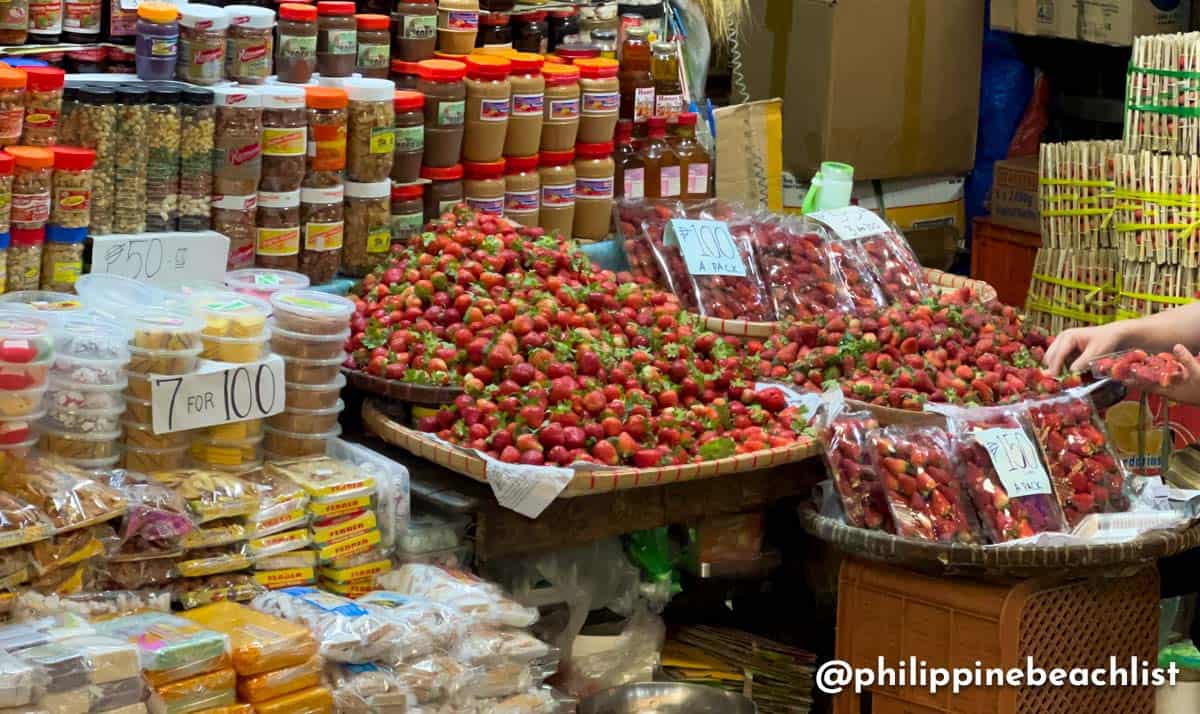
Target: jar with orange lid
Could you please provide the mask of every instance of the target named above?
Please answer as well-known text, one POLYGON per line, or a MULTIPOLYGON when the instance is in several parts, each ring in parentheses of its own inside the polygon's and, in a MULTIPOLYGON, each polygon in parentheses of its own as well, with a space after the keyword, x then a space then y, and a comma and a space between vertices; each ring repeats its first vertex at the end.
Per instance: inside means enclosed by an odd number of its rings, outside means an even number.
POLYGON ((390 65, 389 78, 394 82, 396 90, 417 90, 419 81, 419 62, 400 60, 392 60, 390 65))
POLYGON ((393 183, 391 191, 391 238, 393 245, 405 243, 410 236, 421 231, 425 221, 423 200, 424 190, 424 184, 420 183, 399 184, 393 183))
POLYGON ((347 127, 348 123, 348 95, 343 88, 305 87, 307 127, 306 174, 302 186, 310 188, 327 188, 341 185, 346 162, 347 127))
POLYGON ((420 62, 418 66, 419 76, 418 90, 425 96, 424 108, 425 142, 423 164, 428 167, 441 168, 457 165, 461 157, 466 109, 466 88, 464 82, 466 67, 463 63, 451 61, 434 59, 420 62))
POLYGON ((504 216, 524 226, 535 227, 539 225, 540 191, 539 156, 535 155, 506 158, 505 179, 504 216))
POLYGON ((580 70, 581 104, 581 116, 578 137, 578 143, 598 143, 612 141, 620 107, 620 94, 618 77, 619 63, 615 60, 603 58, 577 60, 575 65, 580 70))
POLYGON ((318 70, 322 77, 349 77, 353 74, 357 60, 357 24, 354 18, 355 3, 342 0, 324 0, 317 2, 318 24, 317 59, 318 70))
MULTIPOLYGON (((10 229, 13 177, 15 163, 13 157, 6 152, 0 150, 0 235, 7 234, 10 229)), ((1 258, 0 263, 4 263, 1 258)))
POLYGON ((137 12, 135 63, 137 75, 141 80, 169 80, 175 77, 179 32, 179 9, 171 3, 149 0, 138 5, 137 12))
POLYGON ((13 228, 26 229, 36 229, 44 227, 49 218, 51 202, 52 178, 54 155, 49 149, 25 146, 9 146, 6 150, 14 158, 14 171, 11 222, 13 228))
POLYGON ((545 109, 540 146, 542 151, 561 151, 572 150, 576 142, 580 123, 580 69, 572 65, 563 65, 546 63, 542 69, 545 85, 544 105, 545 109))
POLYGON ((392 17, 393 24, 392 56, 400 61, 415 62, 432 58, 437 44, 437 9, 435 0, 402 0, 396 4, 392 17))
POLYGON ((23 70, 0 67, 0 144, 7 145, 18 143, 22 135, 25 112, 25 98, 27 82, 27 75, 23 70))
POLYGON ((590 42, 582 41, 576 42, 569 42, 559 46, 555 51, 555 55, 564 62, 573 64, 583 59, 592 59, 599 58, 601 54, 600 48, 590 42))
POLYGON ((53 67, 31 67, 26 69, 27 83, 25 98, 26 111, 21 143, 32 146, 51 146, 57 143, 58 122, 62 107, 65 79, 64 70, 53 67))
POLYGON ((464 169, 460 163, 449 167, 432 167, 426 166, 422 168, 421 178, 429 180, 424 191, 424 217, 426 221, 437 219, 444 213, 450 210, 464 199, 464 188, 463 183, 464 169))
POLYGON ((424 109, 425 97, 420 92, 399 90, 394 93, 393 103, 395 114, 394 158, 390 177, 395 183, 408 184, 418 180, 424 152, 424 109))
POLYGON ((498 216, 503 215, 505 194, 505 159, 490 162, 464 162, 464 171, 466 179, 464 183, 465 202, 473 209, 481 213, 498 216))
POLYGON ((541 186, 541 202, 539 214, 539 224, 548 234, 557 233, 567 240, 571 237, 576 206, 576 183, 577 177, 574 165, 575 151, 545 151, 540 154, 539 171, 541 186))
POLYGON ((507 132, 511 102, 511 85, 509 79, 511 63, 505 58, 483 55, 470 55, 466 61, 466 123, 463 156, 466 161, 483 162, 495 161, 502 156, 507 132))
POLYGON ((577 144, 575 165, 576 175, 575 209, 573 232, 576 238, 591 240, 603 240, 610 234, 614 189, 615 166, 612 156, 614 147, 612 142, 577 144))
POLYGON ((440 0, 438 4, 438 49, 454 54, 468 54, 474 49, 479 25, 479 0, 440 0))
POLYGON ((545 92, 546 84, 542 72, 544 61, 540 56, 527 53, 515 53, 509 56, 511 67, 510 81, 512 92, 511 113, 504 148, 505 156, 525 156, 537 153, 540 147, 545 105, 545 92))
POLYGON ((369 14, 360 14, 355 16, 357 32, 357 52, 356 71, 364 77, 387 79, 388 75, 391 48, 389 35, 390 19, 387 15, 369 14))
POLYGON ((278 40, 275 50, 275 68, 278 79, 282 82, 304 84, 309 81, 316 70, 317 31, 317 12, 315 6, 299 3, 284 3, 279 5, 278 40))

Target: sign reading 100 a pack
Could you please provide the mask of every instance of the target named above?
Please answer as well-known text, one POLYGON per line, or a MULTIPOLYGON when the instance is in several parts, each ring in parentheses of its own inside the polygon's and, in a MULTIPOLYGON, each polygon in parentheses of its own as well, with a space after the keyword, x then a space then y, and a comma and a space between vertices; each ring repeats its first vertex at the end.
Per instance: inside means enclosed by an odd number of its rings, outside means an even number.
POLYGON ((161 434, 267 417, 282 412, 285 405, 284 361, 276 354, 259 361, 243 364, 233 364, 221 362, 206 362, 195 372, 184 375, 151 375, 153 429, 156 434, 161 434))
POLYGON ((664 241, 668 245, 678 245, 689 273, 695 276, 728 276, 745 277, 747 273, 746 265, 726 223, 720 221, 681 219, 672 219, 669 223, 664 241))

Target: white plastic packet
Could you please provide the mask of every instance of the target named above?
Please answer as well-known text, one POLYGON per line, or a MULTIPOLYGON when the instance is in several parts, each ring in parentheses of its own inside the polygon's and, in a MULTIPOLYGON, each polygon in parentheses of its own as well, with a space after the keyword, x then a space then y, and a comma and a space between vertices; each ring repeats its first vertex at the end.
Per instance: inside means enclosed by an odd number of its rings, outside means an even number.
POLYGON ((250 604, 254 609, 293 622, 309 625, 318 641, 320 654, 330 661, 350 663, 372 661, 386 656, 397 639, 405 635, 400 628, 377 612, 363 607, 351 600, 310 587, 300 586, 259 594, 250 604))
POLYGON ((432 565, 412 563, 381 576, 378 581, 381 588, 407 595, 419 597, 456 608, 473 621, 471 625, 523 628, 529 627, 537 622, 539 615, 537 609, 525 607, 507 597, 499 587, 465 571, 451 570, 432 565))
POLYGON ((389 663, 408 661, 424 657, 436 651, 448 651, 457 645, 466 632, 466 625, 457 611, 451 607, 425 599, 412 597, 388 591, 375 591, 362 596, 357 602, 395 625, 405 636, 396 641, 389 663))

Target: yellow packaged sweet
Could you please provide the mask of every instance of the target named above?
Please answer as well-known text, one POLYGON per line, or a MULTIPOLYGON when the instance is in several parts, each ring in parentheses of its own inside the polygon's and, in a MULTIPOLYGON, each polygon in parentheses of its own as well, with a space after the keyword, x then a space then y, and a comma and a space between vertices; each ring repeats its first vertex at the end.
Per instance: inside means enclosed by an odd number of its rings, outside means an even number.
POLYGON ((308 511, 318 518, 329 518, 354 513, 368 509, 373 505, 373 493, 366 493, 348 498, 324 501, 310 501, 308 511))
POLYGON ((284 475, 306 491, 315 500, 339 500, 375 492, 375 478, 352 464, 327 457, 316 457, 274 462, 267 466, 267 470, 284 475))
POLYGON ((267 514, 262 511, 255 515, 250 522, 252 532, 251 535, 257 538, 308 525, 308 513, 303 505, 297 508, 289 510, 276 508, 275 512, 267 514))
POLYGON ((240 675, 248 676, 301 664, 312 658, 317 653, 317 644, 308 628, 251 609, 235 603, 220 602, 183 613, 184 617, 214 631, 226 634, 230 639, 234 670, 240 675))
POLYGON ((258 570, 254 572, 254 577, 257 582, 266 588, 274 590, 282 588, 315 583, 316 579, 315 569, 310 566, 305 566, 271 570, 258 570))
POLYGON ((312 541, 319 546, 323 546, 343 541, 373 530, 377 528, 377 520, 374 511, 363 511, 356 515, 327 519, 314 523, 311 529, 312 533, 312 541))
POLYGON ((377 530, 373 530, 366 533, 328 545, 318 550, 318 560, 324 563, 366 552, 380 543, 382 534, 377 530))
POLYGON ((321 579, 321 587, 326 590, 350 598, 355 599, 378 589, 374 575, 368 578, 345 582, 336 582, 325 579, 321 579))
POLYGON ((229 547, 218 547, 189 551, 183 555, 177 566, 179 573, 182 577, 191 578, 234 572, 249 568, 253 562, 251 557, 244 550, 244 546, 236 546, 229 547))
POLYGON ((296 692, 255 704, 254 708, 257 714, 332 714, 333 708, 333 699, 330 690, 322 686, 318 686, 296 692))
POLYGON ((151 711, 155 714, 183 714, 209 708, 232 705, 236 703, 236 674, 231 668, 224 668, 172 683, 155 686, 150 702, 151 711))
POLYGON ((320 685, 323 665, 323 660, 319 657, 314 657, 298 665, 239 679, 237 688, 239 697, 244 702, 256 703, 278 698, 288 694, 320 685))
POLYGON ((328 567, 322 567, 320 571, 322 578, 338 583, 343 583, 371 578, 391 570, 392 564, 390 560, 386 558, 354 566, 342 568, 328 567))
POLYGON ((185 549, 196 549, 213 547, 232 544, 244 540, 248 537, 246 526, 238 519, 224 519, 217 522, 207 524, 202 528, 197 528, 183 535, 180 540, 180 546, 185 549))
POLYGON ((175 490, 188 504, 198 523, 203 523, 218 519, 245 516, 254 512, 258 504, 257 496, 249 484, 233 475, 208 470, 190 469, 151 472, 151 478, 175 490))
POLYGON ((201 710, 193 714, 254 714, 254 709, 250 704, 242 703, 232 705, 201 710))
POLYGON ((251 540, 248 545, 250 554, 256 557, 265 557, 304 548, 313 543, 312 537, 307 529, 299 529, 274 534, 251 540))

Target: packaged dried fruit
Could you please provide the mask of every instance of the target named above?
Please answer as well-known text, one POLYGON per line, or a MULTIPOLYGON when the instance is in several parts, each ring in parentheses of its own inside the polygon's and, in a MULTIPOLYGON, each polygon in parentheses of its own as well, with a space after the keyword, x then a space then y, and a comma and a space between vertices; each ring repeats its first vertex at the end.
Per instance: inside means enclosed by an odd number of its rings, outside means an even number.
POLYGON ((133 320, 133 336, 130 342, 131 347, 161 351, 184 351, 201 347, 200 335, 205 323, 198 318, 168 309, 152 307, 143 309, 133 320))
POLYGON ((200 549, 233 544, 248 539, 248 529, 240 517, 215 520, 194 529, 179 540, 180 547, 187 549, 200 549))
POLYGON ((346 298, 313 290, 286 290, 273 294, 270 299, 275 325, 289 331, 306 334, 321 335, 339 335, 347 330, 350 317, 355 311, 354 303, 346 298))
POLYGON ((817 222, 801 218, 767 216, 759 214, 755 220, 759 222, 759 229, 753 232, 754 241, 753 246, 759 274, 771 293, 774 308, 778 319, 792 318, 807 319, 836 312, 851 312, 854 306, 849 294, 837 276, 828 247, 829 237, 823 226, 817 222))
POLYGON ((888 302, 907 305, 916 304, 929 296, 929 289, 922 270, 911 248, 901 233, 895 228, 889 231, 860 239, 859 242, 866 261, 873 267, 875 276, 888 302))
POLYGON ((273 352, 285 357, 296 357, 308 359, 325 359, 339 357, 343 354, 343 348, 350 335, 349 327, 339 333, 327 334, 310 334, 286 329, 272 322, 270 326, 271 330, 271 347, 273 352))
POLYGON ((345 407, 340 399, 333 407, 322 409, 300 409, 289 406, 285 411, 267 418, 267 423, 272 427, 281 431, 309 434, 323 434, 333 430, 337 426, 339 416, 345 407))
POLYGON ((1126 490, 1128 481, 1126 472, 1109 439, 1090 396, 1090 388, 1071 390, 1061 395, 1027 404, 1029 416, 1049 467, 1051 480, 1069 525, 1073 527, 1088 514, 1124 512, 1130 509, 1130 499, 1126 490))
POLYGON ((849 411, 840 390, 830 390, 819 418, 819 429, 825 447, 823 451, 827 467, 842 503, 847 524, 855 527, 894 532, 894 527, 880 475, 867 457, 868 437, 881 426, 869 411, 849 411))
POLYGON ((346 379, 344 375, 338 374, 334 380, 325 384, 317 384, 285 383, 286 405, 302 409, 321 409, 335 406, 340 399, 341 390, 345 387, 346 379))
POLYGON ((104 555, 117 543, 114 531, 106 524, 55 535, 48 539, 33 544, 30 548, 30 561, 36 573, 41 575, 104 555))
POLYGON ((45 514, 59 533, 101 523, 123 515, 126 509, 126 501, 119 492, 98 482, 79 469, 49 459, 29 458, 20 473, 10 473, 0 476, 0 486, 11 494, 32 504, 45 514))
POLYGON ((147 448, 127 445, 122 452, 122 463, 125 468, 143 472, 183 468, 188 465, 188 447, 184 446, 160 448, 147 448))
POLYGON ((244 545, 234 545, 186 551, 177 564, 180 575, 184 577, 193 578, 235 572, 249 568, 252 564, 252 560, 244 545))
POLYGON ((1164 389, 1181 383, 1186 377, 1186 371, 1184 367, 1173 354, 1168 352, 1151 354, 1139 349, 1131 349, 1102 356, 1090 362, 1088 368, 1095 379, 1109 378, 1138 389, 1164 389))
POLYGON ((96 479, 120 492, 127 502, 127 511, 118 531, 121 542, 121 552, 153 552, 176 548, 180 539, 195 528, 187 510, 186 502, 180 494, 142 474, 118 470, 97 474, 96 479))
MULTIPOLYGON (((140 612, 94 623, 97 633, 129 642, 137 646, 144 675, 151 685, 158 687, 190 678, 203 673, 229 667, 229 641, 227 636, 199 626, 184 618, 161 612, 140 612)), ((226 669, 232 679, 232 669, 226 669)))
POLYGON ((252 703, 258 703, 277 698, 290 693, 320 685, 324 661, 319 657, 313 657, 302 663, 249 677, 240 678, 238 684, 238 694, 240 699, 252 703))
POLYGON ((151 472, 150 478, 175 490, 186 502, 197 523, 204 523, 218 519, 243 516, 253 513, 257 505, 257 498, 253 489, 250 485, 233 475, 206 470, 185 470, 151 472))
POLYGON ((195 314, 205 320, 201 336, 210 337, 249 338, 264 335, 271 308, 265 301, 248 295, 242 295, 230 290, 222 291, 201 291, 193 293, 189 296, 189 302, 195 314))
POLYGON ((244 439, 226 441, 215 439, 208 435, 198 436, 193 439, 190 448, 191 455, 198 463, 207 466, 238 468, 248 467, 261 461, 261 447, 263 436, 244 439))
POLYGON ((39 448, 48 453, 71 459, 88 460, 109 458, 117 455, 121 434, 120 430, 108 431, 73 432, 54 428, 42 422, 36 429, 39 435, 39 448))
POLYGON ((881 478, 897 535, 930 541, 975 544, 981 540, 974 511, 957 477, 952 444, 947 431, 936 427, 904 427, 894 426, 871 432, 868 438, 870 462, 881 478))
POLYGON ((248 602, 267 589, 257 583, 252 575, 245 573, 224 573, 200 578, 189 578, 178 581, 174 588, 174 597, 183 609, 190 609, 218 602, 248 602))
POLYGON ((331 358, 311 359, 293 357, 284 360, 285 382, 312 385, 326 385, 334 381, 339 374, 347 355, 343 352, 339 356, 331 358))
POLYGON ((223 633, 229 637, 234 669, 242 678, 306 663, 316 655, 317 645, 307 627, 283 620, 236 603, 222 602, 191 610, 183 616, 209 629, 223 633))

